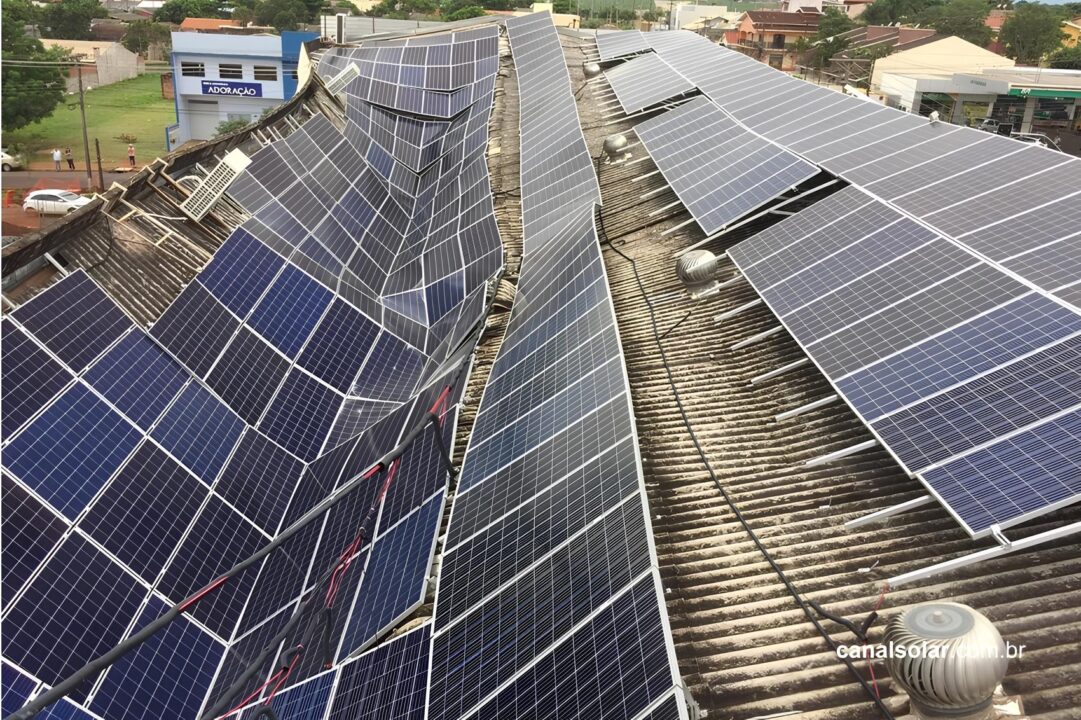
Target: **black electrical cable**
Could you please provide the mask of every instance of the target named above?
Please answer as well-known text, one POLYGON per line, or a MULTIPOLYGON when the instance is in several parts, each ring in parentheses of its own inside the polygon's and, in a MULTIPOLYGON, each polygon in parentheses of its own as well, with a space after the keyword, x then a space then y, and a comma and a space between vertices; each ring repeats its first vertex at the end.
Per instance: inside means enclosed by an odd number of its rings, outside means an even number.
MULTIPOLYGON (((598 205, 597 212, 600 240, 630 265, 641 295, 646 304, 649 313, 653 337, 659 351, 670 388, 685 427, 703 464, 722 497, 754 544, 807 617, 824 639, 831 650, 836 651, 837 644, 822 625, 812 610, 771 555, 718 478, 693 428, 684 406, 673 376, 657 325, 655 310, 637 268, 636 262, 608 240, 604 227, 603 215, 598 205)), ((846 657, 841 659, 874 703, 876 707, 887 720, 894 720, 894 716, 872 687, 859 673, 851 660, 846 657)), ((600 155, 597 159, 597 172, 599 178, 600 155)))

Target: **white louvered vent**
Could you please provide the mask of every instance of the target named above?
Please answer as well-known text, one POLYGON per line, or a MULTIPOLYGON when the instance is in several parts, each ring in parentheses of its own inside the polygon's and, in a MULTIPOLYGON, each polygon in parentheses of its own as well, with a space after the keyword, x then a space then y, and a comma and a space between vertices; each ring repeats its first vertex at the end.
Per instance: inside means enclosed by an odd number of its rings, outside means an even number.
POLYGON ((346 68, 326 83, 326 87, 329 92, 334 95, 340 94, 352 80, 360 75, 360 69, 356 63, 350 63, 346 68))
POLYGON ((221 197, 229 186, 247 166, 251 163, 251 159, 244 153, 238 149, 233 149, 224 158, 203 180, 190 196, 181 203, 180 208, 187 216, 197 221, 201 220, 221 197))

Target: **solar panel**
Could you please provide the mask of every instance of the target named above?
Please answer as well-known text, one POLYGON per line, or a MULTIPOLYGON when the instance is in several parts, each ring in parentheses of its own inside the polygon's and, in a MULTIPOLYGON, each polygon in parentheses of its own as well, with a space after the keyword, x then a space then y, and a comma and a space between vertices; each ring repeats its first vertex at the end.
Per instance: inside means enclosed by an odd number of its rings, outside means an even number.
POLYGON ((674 70, 655 53, 646 53, 605 71, 605 77, 615 93, 624 112, 629 115, 658 104, 664 101, 695 90, 694 86, 674 70))
POLYGON ((712 234, 731 222, 817 174, 817 168, 748 131, 730 118, 707 98, 697 98, 675 109, 636 125, 635 131, 667 181, 707 235, 712 234))
MULTIPOLYGON (((634 717, 671 692, 678 679, 661 606, 627 387, 591 204, 563 208, 553 227, 527 224, 517 298, 467 449, 451 516, 436 597, 427 716, 434 719, 474 717, 634 717)), ((533 107, 549 85, 535 68, 553 66, 555 60, 530 54, 535 47, 559 45, 550 17, 543 14, 508 21, 512 52, 519 70, 523 106, 533 107)), ((555 179, 532 178, 539 194, 555 179)), ((578 156, 581 171, 592 173, 588 157, 578 156)), ((523 135, 522 156, 533 151, 523 135)), ((523 187, 531 170, 522 165, 523 187)), ((563 133, 558 125, 549 126, 554 136, 563 133)), ((568 128, 565 137, 581 137, 568 128)))
MULTIPOLYGON (((145 334, 81 270, 66 277, 4 318, 4 361, 5 425, 3 523, 5 612, 21 630, 5 635, 4 657, 51 685, 263 547, 310 509, 389 452, 441 396, 444 444, 449 446, 462 388, 456 380, 485 307, 486 288, 502 259, 484 156, 497 56, 497 29, 490 28, 378 48, 367 77, 373 102, 388 97, 371 73, 400 72, 389 103, 377 107, 352 86, 345 91, 348 119, 344 133, 319 114, 291 135, 259 150, 230 190, 252 215, 145 334), (417 118, 415 102, 434 103, 437 117, 417 118)), ((109 717, 196 716, 216 701, 310 594, 327 592, 316 582, 354 540, 386 474, 356 490, 262 561, 192 606, 179 621, 72 697, 109 717)), ((343 656, 372 643, 424 600, 448 474, 430 428, 412 444, 355 560, 341 576, 329 643, 348 636, 343 656)), ((330 700, 320 652, 310 652, 277 695, 278 707, 305 713, 330 700)), ((249 692, 268 676, 255 674, 249 692)))
MULTIPOLYGON (((939 236, 879 201, 869 201, 862 191, 849 187, 728 250, 732 259, 809 355, 903 466, 932 486, 954 471, 962 478, 939 496, 970 531, 980 536, 990 530, 979 497, 995 505, 994 521, 1005 528, 1053 506, 1069 491, 1059 488, 1046 494, 1055 501, 1040 505, 1024 489, 1024 479, 1037 473, 1038 460, 993 464, 1008 452, 990 453, 980 448, 998 445, 998 437, 1027 437, 1028 430, 1081 406, 1080 314, 1028 287, 958 243, 939 236), (963 458, 970 456, 982 464, 975 472, 963 458)), ((1051 486, 1064 463, 1048 452, 1051 486)))
POLYGON ((634 54, 648 51, 650 47, 642 33, 637 30, 615 32, 599 32, 596 36, 599 58, 602 62, 634 54))
MULTIPOLYGON (((946 123, 931 124, 925 119, 893 108, 883 107, 793 78, 739 52, 712 44, 705 38, 688 32, 652 33, 643 36, 659 56, 718 105, 750 129, 851 182, 866 187, 947 235, 996 260, 1024 251, 1030 251, 1073 234, 1072 224, 1052 221, 1045 211, 1048 205, 1077 206, 1068 200, 1081 184, 1081 160, 1037 146, 946 123), (786 110, 796 104, 802 108, 798 119, 786 110), (998 251, 997 243, 1009 244, 1010 251, 998 251)), ((1032 275, 1032 281, 1045 290, 1053 290, 1040 275, 1032 275)))

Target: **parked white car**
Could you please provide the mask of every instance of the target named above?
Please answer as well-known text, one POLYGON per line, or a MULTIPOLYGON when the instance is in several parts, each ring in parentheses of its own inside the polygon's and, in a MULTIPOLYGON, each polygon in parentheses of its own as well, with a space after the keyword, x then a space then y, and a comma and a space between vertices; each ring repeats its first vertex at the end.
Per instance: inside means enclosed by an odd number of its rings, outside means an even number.
POLYGON ((24 166, 22 160, 17 156, 12 154, 4 147, 2 150, 2 171, 7 172, 16 169, 20 169, 24 166))
POLYGON ((69 213, 91 202, 91 199, 64 190, 44 189, 31 192, 24 198, 22 209, 43 214, 50 214, 61 215, 69 213))

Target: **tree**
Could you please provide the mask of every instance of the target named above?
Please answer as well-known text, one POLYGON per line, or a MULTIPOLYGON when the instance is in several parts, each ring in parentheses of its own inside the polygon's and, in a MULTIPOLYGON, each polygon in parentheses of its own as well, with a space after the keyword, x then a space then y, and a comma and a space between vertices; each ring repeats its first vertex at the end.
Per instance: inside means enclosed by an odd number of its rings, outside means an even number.
POLYGON ((307 8, 302 0, 264 0, 255 6, 255 20, 261 25, 271 26, 280 31, 296 30, 300 24, 306 22, 308 15, 307 8))
POLYGON ((1006 55, 1024 64, 1035 65, 1045 55, 1057 49, 1061 44, 1063 34, 1060 28, 1061 18, 1055 9, 1044 5, 1024 3, 1018 6, 1014 13, 1005 19, 998 38, 1006 45, 1006 55))
POLYGON ((215 137, 229 134, 245 127, 250 123, 248 121, 240 119, 221 121, 217 126, 215 132, 215 137))
POLYGON ((150 47, 156 44, 167 46, 171 43, 171 33, 167 25, 146 20, 136 20, 128 24, 127 31, 122 40, 123 46, 131 52, 141 55, 146 55, 150 47))
POLYGON ((59 39, 90 39, 91 19, 108 17, 108 13, 97 0, 60 0, 59 2, 48 4, 41 11, 41 32, 44 37, 59 39))
POLYGON ((66 87, 64 68, 54 65, 24 65, 12 64, 17 60, 58 63, 71 60, 66 52, 58 48, 45 49, 40 41, 25 34, 25 26, 36 21, 36 10, 28 0, 2 0, 2 62, 0 68, 2 75, 2 125, 5 130, 15 130, 40 120, 50 115, 63 98, 66 87))
POLYGON ((986 0, 951 0, 948 4, 929 7, 921 15, 921 22, 934 28, 940 36, 955 36, 981 47, 986 47, 992 39, 992 30, 983 23, 991 10, 986 0))
POLYGON ((929 7, 941 4, 942 0, 875 0, 860 17, 861 21, 869 25, 887 25, 892 23, 915 20, 920 14, 926 11, 929 7))
POLYGON ((813 53, 809 54, 814 65, 820 68, 826 65, 833 56, 843 51, 848 44, 847 40, 838 36, 852 29, 855 25, 852 19, 836 8, 827 8, 820 20, 819 27, 813 46, 813 53))
POLYGON ((485 15, 485 8, 475 5, 470 5, 461 8, 444 17, 449 22, 462 20, 485 15))
POLYGON ((1070 47, 1064 47, 1052 53, 1049 58, 1049 63, 1051 68, 1081 70, 1081 45, 1070 47))
POLYGON ((153 20, 180 25, 186 17, 223 18, 228 15, 223 10, 218 0, 166 0, 162 7, 155 11, 153 20))

